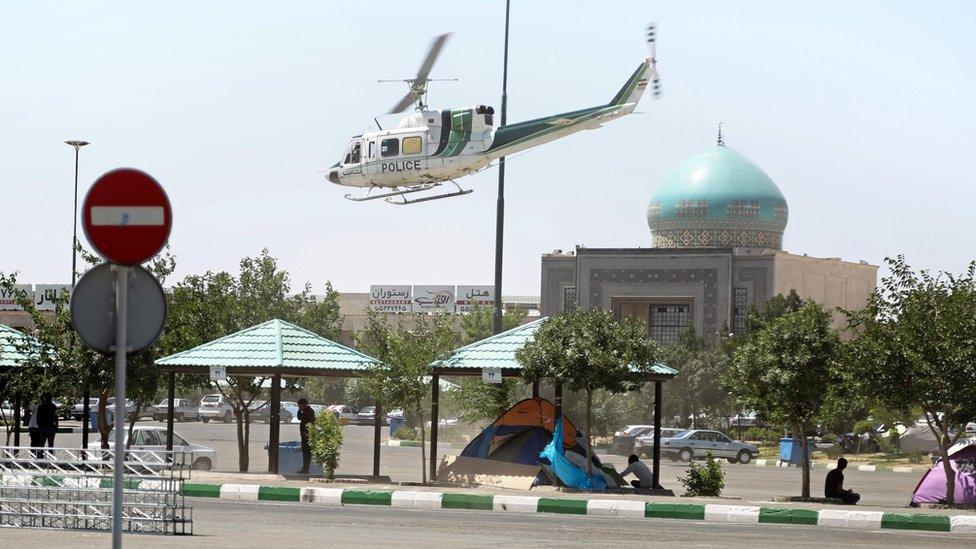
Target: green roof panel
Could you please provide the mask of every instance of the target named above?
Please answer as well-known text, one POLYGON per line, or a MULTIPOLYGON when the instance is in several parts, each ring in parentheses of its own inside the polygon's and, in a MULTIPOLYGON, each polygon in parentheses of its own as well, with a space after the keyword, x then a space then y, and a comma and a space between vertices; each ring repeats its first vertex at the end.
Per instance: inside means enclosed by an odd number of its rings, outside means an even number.
POLYGON ((158 367, 193 367, 208 368, 212 366, 239 367, 296 368, 359 371, 380 361, 285 321, 274 319, 170 356, 154 361, 158 367))
POLYGON ((20 347, 29 342, 32 338, 11 327, 0 324, 0 367, 13 367, 20 366, 27 357, 20 347))
MULTIPOLYGON (((520 348, 533 339, 538 328, 546 321, 548 317, 544 317, 537 320, 457 349, 452 354, 445 358, 434 362, 431 366, 442 370, 494 368, 513 369, 522 369, 522 365, 516 361, 515 354, 520 348)), ((652 373, 662 376, 676 376, 678 371, 661 363, 657 363, 652 368, 652 373)))

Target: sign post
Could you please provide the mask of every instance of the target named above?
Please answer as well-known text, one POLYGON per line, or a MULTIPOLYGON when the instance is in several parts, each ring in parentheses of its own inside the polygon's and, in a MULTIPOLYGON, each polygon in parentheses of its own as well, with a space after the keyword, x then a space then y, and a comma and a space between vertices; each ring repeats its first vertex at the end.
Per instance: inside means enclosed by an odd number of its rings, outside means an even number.
POLYGON ((126 398, 126 356, 129 351, 137 351, 149 346, 158 336, 165 318, 165 299, 157 281, 151 275, 147 276, 155 286, 135 285, 133 298, 138 307, 133 316, 134 325, 129 327, 129 274, 135 269, 135 282, 145 281, 147 272, 139 266, 156 255, 168 240, 172 222, 172 213, 167 195, 155 179, 142 171, 122 167, 104 174, 90 187, 83 204, 83 225, 86 236, 96 252, 112 264, 96 267, 86 274, 72 293, 72 323, 84 342, 92 348, 107 353, 114 350, 115 360, 114 466, 113 478, 112 543, 113 549, 121 549, 123 517, 126 398), (114 273, 114 315, 99 315, 91 313, 111 307, 105 270, 110 268, 114 273), (130 327, 136 338, 135 347, 128 344, 130 327), (110 334, 114 327, 114 339, 110 334))
POLYGON ((115 450, 114 454, 113 497, 113 548, 120 549, 122 545, 123 478, 125 446, 124 433, 124 421, 127 414, 125 409, 126 369, 127 278, 129 267, 116 266, 116 328, 115 351, 115 391, 114 436, 115 450))

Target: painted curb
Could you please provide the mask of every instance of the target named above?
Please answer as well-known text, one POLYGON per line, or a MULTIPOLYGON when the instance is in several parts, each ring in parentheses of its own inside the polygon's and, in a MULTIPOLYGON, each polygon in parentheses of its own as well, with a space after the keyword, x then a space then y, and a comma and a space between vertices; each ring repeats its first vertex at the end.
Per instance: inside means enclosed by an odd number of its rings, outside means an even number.
MULTIPOLYGON (((903 466, 895 466, 868 464, 863 464, 855 466, 850 466, 849 469, 865 472, 884 472, 907 473, 923 473, 929 469, 929 467, 903 466)), ((756 459, 753 463, 758 467, 783 467, 794 468, 798 467, 786 462, 781 462, 777 459, 756 459)), ((811 470, 831 470, 836 468, 836 463, 811 463, 811 470)))
POLYGON ((759 524, 777 524, 869 529, 892 529, 975 534, 976 530, 976 515, 940 515, 897 513, 840 509, 813 509, 712 504, 648 502, 635 500, 549 498, 528 496, 471 494, 423 491, 360 490, 341 488, 297 487, 231 484, 185 483, 182 487, 182 495, 236 501, 281 501, 333 506, 372 505, 419 509, 456 509, 501 512, 532 513, 549 513, 609 517, 686 520, 759 524))

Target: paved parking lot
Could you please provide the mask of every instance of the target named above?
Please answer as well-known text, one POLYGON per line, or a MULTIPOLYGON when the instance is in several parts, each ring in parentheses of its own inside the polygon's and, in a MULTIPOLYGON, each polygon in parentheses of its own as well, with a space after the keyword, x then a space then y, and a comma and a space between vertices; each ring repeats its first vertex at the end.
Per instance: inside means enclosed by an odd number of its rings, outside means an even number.
MULTIPOLYGON (((721 461, 726 475, 726 486, 723 496, 750 502, 769 502, 774 496, 799 495, 800 471, 794 468, 757 467, 753 465, 729 464, 721 461)), ((865 506, 892 508, 904 507, 922 473, 866 472, 849 470, 846 474, 846 484, 862 494, 861 504, 865 506)), ((175 424, 175 431, 191 442, 213 447, 218 455, 216 471, 237 472, 236 424, 186 422, 175 424)), ((371 426, 351 426, 344 426, 345 438, 338 473, 349 475, 368 475, 372 474, 373 430, 371 426)), ((421 480, 419 447, 392 447, 384 445, 381 450, 381 474, 389 476, 393 482, 416 482, 421 480)), ((269 426, 265 424, 251 425, 250 473, 263 473, 267 471, 267 455, 265 447, 269 437, 269 426)), ((686 464, 663 461, 662 466, 662 484, 680 494, 683 488, 678 479, 685 474, 686 464)), ((811 474, 811 490, 814 495, 820 495, 826 470, 814 470, 811 474)), ((298 424, 284 424, 281 429, 281 441, 299 440, 298 424)), ((56 442, 60 446, 75 446, 80 444, 80 433, 59 435, 56 442)), ((626 465, 626 457, 601 454, 601 458, 622 470, 626 465)), ((439 455, 458 454, 464 445, 447 446, 440 444, 439 455)), ((164 423, 140 421, 138 425, 151 425, 165 427, 164 423)), ((385 444, 388 437, 388 430, 384 427, 382 439, 385 444)))

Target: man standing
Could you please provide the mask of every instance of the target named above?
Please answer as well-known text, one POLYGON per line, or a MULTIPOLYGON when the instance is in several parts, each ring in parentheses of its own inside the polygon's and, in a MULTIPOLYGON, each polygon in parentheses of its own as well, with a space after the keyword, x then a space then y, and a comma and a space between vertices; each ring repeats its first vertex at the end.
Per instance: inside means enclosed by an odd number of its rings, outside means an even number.
POLYGON ((301 446, 303 458, 303 464, 302 469, 297 473, 306 475, 309 474, 309 469, 311 461, 311 451, 308 434, 309 425, 315 420, 315 414, 313 409, 309 406, 308 402, 304 397, 298 400, 299 409, 298 416, 300 424, 301 446))
POLYGON ((42 395, 42 402, 37 408, 36 416, 37 420, 37 425, 40 436, 40 442, 39 446, 44 447, 45 445, 51 448, 54 448, 54 441, 58 426, 57 409, 52 400, 52 396, 49 392, 42 395))
POLYGON ((855 504, 860 500, 860 495, 853 492, 852 490, 843 488, 844 478, 843 471, 846 467, 848 462, 845 458, 840 458, 837 463, 837 467, 831 471, 826 475, 825 488, 825 497, 830 498, 841 499, 846 504, 855 504))

